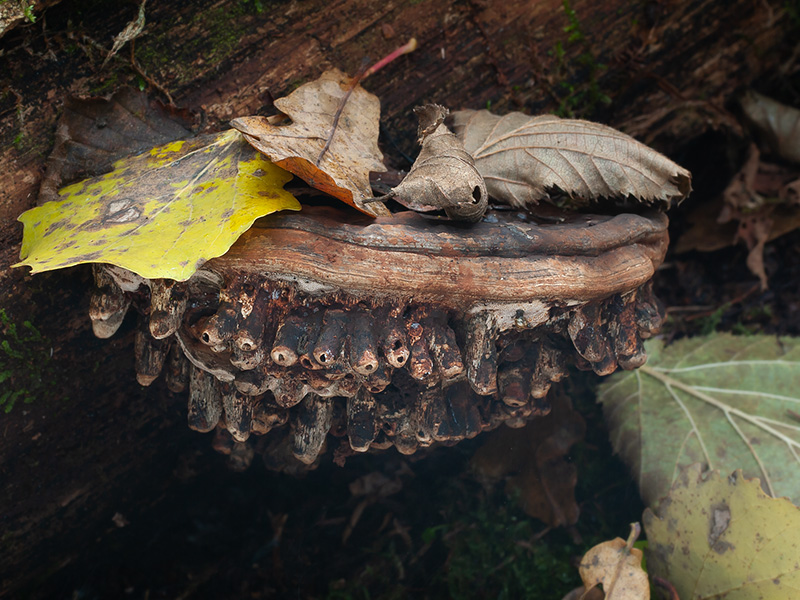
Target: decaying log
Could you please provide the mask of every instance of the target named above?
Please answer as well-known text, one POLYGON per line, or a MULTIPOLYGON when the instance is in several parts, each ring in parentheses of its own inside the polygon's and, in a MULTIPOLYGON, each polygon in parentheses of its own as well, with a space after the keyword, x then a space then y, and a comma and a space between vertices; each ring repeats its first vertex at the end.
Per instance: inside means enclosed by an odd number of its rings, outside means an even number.
MULTIPOLYGON (((666 252, 666 216, 656 212, 607 216, 573 214, 565 216, 563 223, 545 227, 517 220, 513 213, 497 213, 499 223, 482 222, 455 235, 439 236, 440 231, 424 227, 424 219, 412 211, 373 220, 354 216, 343 219, 340 211, 331 207, 314 207, 301 213, 277 214, 263 219, 239 239, 234 251, 208 262, 206 268, 214 273, 244 269, 244 273, 286 281, 291 272, 300 292, 332 292, 344 288, 354 297, 400 299, 399 290, 418 301, 433 299, 452 307, 479 302, 517 302, 528 294, 532 300, 588 301, 636 288, 649 280, 666 252), (311 247, 325 252, 326 270, 320 269, 311 247), (536 273, 536 292, 530 293, 531 273, 536 273), (418 248, 411 254, 402 246, 418 248), (458 262, 451 260, 454 253, 460 254, 458 262), (467 279, 470 286, 457 285, 467 279), (568 256, 575 257, 572 262, 563 260, 568 256), (351 265, 360 265, 356 273, 351 265)), ((382 336, 382 343, 404 348, 406 338, 392 326, 391 332, 382 336)), ((537 304, 528 307, 535 324, 537 304)), ((402 366, 399 356, 393 366, 402 366)))
POLYGON ((323 398, 311 393, 302 403, 298 412, 297 419, 293 421, 294 444, 292 452, 297 459, 306 464, 311 464, 316 460, 325 442, 331 424, 333 409, 333 402, 329 399, 323 398))
POLYGON ((188 298, 188 293, 184 285, 171 280, 159 279, 151 281, 151 309, 149 321, 150 334, 156 339, 162 339, 172 336, 180 325, 185 311, 188 298))
POLYGON ((487 311, 479 311, 470 317, 467 329, 466 365, 467 379, 477 394, 486 395, 494 394, 497 388, 497 345, 498 329, 495 315, 487 311))
MULTIPOLYGON (((319 2, 299 2, 290 11, 274 10, 242 15, 226 24, 239 34, 223 47, 212 41, 220 27, 211 18, 227 5, 205 0, 191 3, 148 2, 145 34, 136 41, 136 55, 150 79, 168 90, 178 105, 204 110, 211 130, 235 116, 259 113, 270 95, 277 97, 331 65, 355 72, 364 56, 380 57, 414 34, 421 49, 369 79, 364 85, 381 97, 385 128, 410 154, 415 137, 408 110, 424 97, 455 107, 483 107, 490 100, 494 110, 521 109, 533 113, 557 109, 559 84, 595 85, 612 99, 611 106, 596 105, 595 116, 668 152, 714 127, 725 127, 725 104, 732 92, 757 81, 768 83, 794 67, 787 60, 797 47, 792 23, 780 6, 750 1, 622 4, 572 2, 588 44, 567 44, 564 26, 568 24, 561 1, 389 3, 377 13, 367 0, 339 0, 321 9, 319 2), (606 67, 593 83, 582 81, 576 57, 587 52, 606 67), (375 32, 389 23, 397 34, 391 40, 375 32), (561 42, 564 56, 550 51, 561 42)), ((136 6, 127 3, 86 5, 63 0, 35 24, 22 25, 0 37, 0 86, 11 91, 0 99, 0 289, 8 314, 36 325, 51 341, 59 379, 54 399, 73 408, 52 419, 52 405, 40 401, 5 416, 0 475, 8 484, 2 512, 9 547, 0 576, 0 595, 26 596, 34 584, 43 597, 63 594, 63 565, 76 564, 77 550, 109 538, 108 516, 115 513, 120 496, 163 498, 176 480, 168 449, 191 446, 193 435, 134 384, 130 362, 136 333, 125 324, 117 292, 91 300, 101 325, 94 330, 107 337, 122 327, 110 344, 93 342, 84 323, 90 270, 84 267, 33 278, 8 266, 18 260, 21 234, 15 217, 35 204, 52 140, 64 137, 55 125, 71 94, 105 93, 138 77, 123 51, 103 69, 104 51, 94 51, 94 42, 107 45, 135 15, 136 6), (86 408, 107 418, 85 420, 86 408), (31 436, 30 422, 42 436, 31 436)), ((195 354, 192 364, 212 365, 216 373, 237 385, 249 376, 264 395, 275 382, 267 367, 235 372, 225 351, 210 362, 208 355, 195 354)), ((542 397, 567 359, 551 356, 561 351, 545 344, 536 355, 531 395, 542 397)), ((641 339, 658 330, 661 317, 649 283, 637 290, 633 316, 641 339)), ((380 356, 375 394, 390 390, 391 369, 403 369, 409 355, 402 339, 399 347, 380 356)), ((642 359, 633 342, 607 325, 620 366, 633 367, 642 359)), ((143 151, 161 141, 124 139, 129 151, 143 151)), ((391 439, 380 431, 371 447, 391 447, 391 439)), ((387 159, 396 163, 402 160, 387 148, 387 159)), ((276 428, 287 413, 277 408, 276 428)), ((376 334, 378 349, 390 337, 376 334)), ((619 321, 629 323, 629 312, 623 310, 619 321)), ((179 390, 185 374, 169 386, 179 390)))
POLYGON ((146 322, 142 320, 136 334, 134 348, 136 379, 143 386, 149 386, 161 373, 167 357, 173 338, 159 339, 153 338, 146 322))
POLYGON ((191 368, 189 379, 189 390, 188 423, 190 428, 200 432, 212 431, 216 426, 223 412, 222 401, 222 394, 219 389, 222 384, 210 374, 198 368, 191 368))
POLYGON ((378 433, 378 424, 376 417, 377 402, 374 397, 363 387, 359 393, 349 398, 347 404, 347 433, 350 445, 357 452, 366 452, 378 433))

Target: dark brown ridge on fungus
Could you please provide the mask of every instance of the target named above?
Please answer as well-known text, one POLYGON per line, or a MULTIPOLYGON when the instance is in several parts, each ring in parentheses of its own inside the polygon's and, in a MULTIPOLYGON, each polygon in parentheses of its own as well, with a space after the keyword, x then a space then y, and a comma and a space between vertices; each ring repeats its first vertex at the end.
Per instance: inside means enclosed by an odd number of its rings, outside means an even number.
POLYGON ((164 369, 170 390, 189 392, 188 426, 201 432, 217 430, 214 444, 243 469, 257 448, 271 467, 290 470, 314 465, 330 440, 339 440, 334 456, 338 461, 354 453, 393 446, 406 455, 435 443, 452 444, 504 423, 515 428, 550 410, 545 397, 551 385, 567 376, 569 364, 601 374, 641 365, 646 359, 641 341, 659 330, 662 317, 648 281, 663 259, 668 241, 665 216, 656 211, 615 216, 568 214, 537 225, 527 214, 492 210, 480 224, 465 226, 405 213, 368 221, 329 207, 308 207, 302 213, 280 214, 261 220, 223 256, 207 262, 188 282, 148 281, 117 267, 98 266, 90 313, 98 336, 109 337, 131 303, 142 316, 136 339, 136 378, 146 386, 164 369))

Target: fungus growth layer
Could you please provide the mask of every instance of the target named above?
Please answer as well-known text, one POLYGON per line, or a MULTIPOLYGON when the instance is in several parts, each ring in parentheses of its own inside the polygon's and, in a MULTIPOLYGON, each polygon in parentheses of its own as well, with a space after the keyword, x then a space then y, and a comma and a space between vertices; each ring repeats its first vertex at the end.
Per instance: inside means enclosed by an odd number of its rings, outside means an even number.
POLYGON ((527 213, 491 210, 480 224, 468 226, 430 219, 411 212, 370 220, 328 207, 306 207, 301 213, 274 215, 261 220, 222 257, 207 262, 189 281, 147 280, 116 267, 97 264, 90 316, 97 336, 112 336, 131 305, 140 315, 135 344, 137 380, 147 386, 164 370, 171 391, 188 391, 188 426, 200 432, 216 431, 215 446, 244 467, 258 450, 271 467, 290 470, 314 464, 327 445, 335 446, 335 457, 393 446, 404 455, 435 443, 452 444, 503 424, 515 427, 550 410, 546 398, 551 384, 566 377, 570 364, 602 374, 638 367, 646 360, 641 341, 659 330, 662 318, 649 282, 667 247, 666 217, 659 212, 613 215, 566 214, 537 221, 527 213))

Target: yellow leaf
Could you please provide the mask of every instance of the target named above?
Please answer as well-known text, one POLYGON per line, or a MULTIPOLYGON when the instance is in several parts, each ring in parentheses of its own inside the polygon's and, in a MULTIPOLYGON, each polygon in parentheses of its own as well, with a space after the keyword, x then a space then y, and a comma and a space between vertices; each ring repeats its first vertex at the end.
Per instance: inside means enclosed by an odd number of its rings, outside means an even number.
POLYGON ((110 263, 127 269, 147 278, 168 278, 180 281, 188 279, 206 260, 222 255, 258 218, 279 210, 300 210, 300 203, 281 187, 293 176, 269 162, 249 146, 235 129, 224 132, 166 144, 134 157, 115 162, 113 172, 65 187, 59 193, 63 200, 48 203, 25 212, 18 218, 25 225, 19 266, 28 264, 34 273, 90 262, 110 263))
POLYGON ((762 490, 758 479, 745 479, 740 469, 730 476, 721 476, 718 471, 704 472, 698 463, 682 470, 667 498, 661 501, 658 517, 649 508, 645 511, 644 522, 648 538, 648 568, 652 576, 667 580, 673 585, 681 599, 706 598, 724 598, 728 600, 746 600, 760 598, 775 600, 797 599, 800 586, 800 509, 784 498, 771 498, 762 490))

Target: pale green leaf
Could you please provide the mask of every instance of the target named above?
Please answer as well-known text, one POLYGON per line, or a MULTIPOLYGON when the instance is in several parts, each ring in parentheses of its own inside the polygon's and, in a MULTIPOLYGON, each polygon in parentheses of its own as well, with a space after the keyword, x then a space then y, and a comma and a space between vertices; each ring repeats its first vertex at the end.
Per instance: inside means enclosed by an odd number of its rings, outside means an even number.
POLYGON ((48 203, 25 212, 18 218, 25 224, 20 265, 29 265, 34 273, 90 262, 110 263, 127 269, 147 278, 187 279, 207 260, 222 255, 258 218, 279 210, 300 210, 300 203, 281 187, 291 179, 291 175, 268 161, 246 143, 236 130, 173 142, 137 156, 115 162, 113 172, 68 186, 59 192, 62 200, 48 203))
POLYGON ((682 468, 695 463, 727 473, 741 467, 746 477, 759 477, 765 490, 774 496, 788 496, 795 504, 800 501, 800 340, 767 336, 739 337, 723 334, 683 340, 665 347, 661 340, 653 340, 645 344, 649 363, 638 370, 614 375, 601 386, 598 399, 602 403, 613 446, 633 472, 645 503, 651 506, 667 493, 682 468))
POLYGON ((673 585, 681 599, 705 599, 748 600, 754 599, 789 600, 800 597, 800 510, 784 498, 771 498, 765 495, 757 480, 746 480, 740 470, 728 477, 715 471, 703 474, 701 465, 697 464, 681 472, 678 480, 656 515, 648 508, 643 516, 648 539, 647 563, 650 575, 667 580, 673 585))

